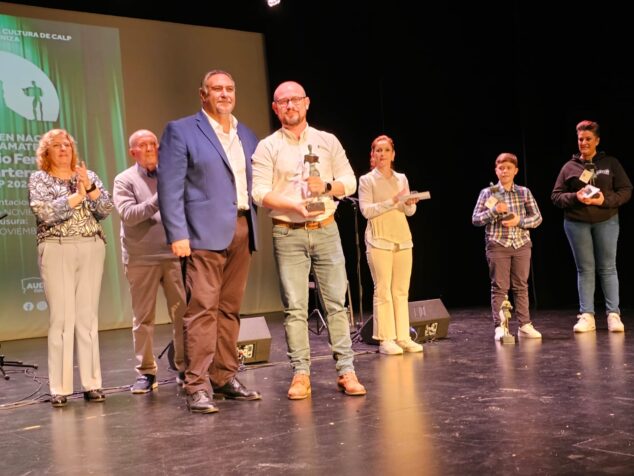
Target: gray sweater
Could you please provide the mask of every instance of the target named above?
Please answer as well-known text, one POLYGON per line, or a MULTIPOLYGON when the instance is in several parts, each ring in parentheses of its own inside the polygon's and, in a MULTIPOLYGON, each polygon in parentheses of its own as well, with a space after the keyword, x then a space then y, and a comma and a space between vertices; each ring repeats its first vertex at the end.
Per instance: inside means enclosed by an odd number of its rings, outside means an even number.
POLYGON ((121 228, 120 232, 123 264, 150 265, 156 264, 163 260, 169 259, 178 260, 167 243, 159 211, 157 191, 157 179, 155 174, 148 175, 145 169, 136 164, 116 176, 114 181, 113 198, 115 206, 121 218, 121 228))

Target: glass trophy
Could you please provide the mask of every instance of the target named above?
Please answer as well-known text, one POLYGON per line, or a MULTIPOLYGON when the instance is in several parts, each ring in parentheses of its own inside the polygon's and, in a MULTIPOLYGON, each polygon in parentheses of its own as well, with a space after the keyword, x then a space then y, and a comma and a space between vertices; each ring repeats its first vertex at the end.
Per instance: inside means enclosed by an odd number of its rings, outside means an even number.
MULTIPOLYGON (((309 153, 304 156, 304 162, 309 165, 309 176, 315 177, 319 177, 320 175, 317 165, 319 162, 319 156, 318 156, 312 152, 312 145, 308 145, 309 153)), ((306 208, 308 212, 325 212, 325 203, 321 200, 320 196, 316 196, 309 199, 306 204, 306 208)))
MULTIPOLYGON (((492 196, 495 199, 492 204, 489 208, 494 208, 496 204, 500 202, 504 203, 503 196, 499 186, 493 184, 491 181, 489 186, 492 196)), ((500 215, 500 221, 505 221, 513 219, 516 216, 510 212, 506 212, 500 215)))

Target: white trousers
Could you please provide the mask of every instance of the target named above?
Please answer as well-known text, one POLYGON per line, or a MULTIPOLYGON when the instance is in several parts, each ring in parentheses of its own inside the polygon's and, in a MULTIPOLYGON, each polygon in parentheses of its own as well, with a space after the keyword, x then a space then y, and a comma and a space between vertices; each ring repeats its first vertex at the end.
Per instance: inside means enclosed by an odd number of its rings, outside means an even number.
POLYGON ((368 246, 366 254, 374 283, 373 308, 373 338, 380 341, 387 340, 406 340, 410 339, 409 326, 409 318, 408 299, 413 257, 411 248, 396 251, 380 249, 368 246))
POLYGON ((38 245, 40 272, 43 282, 50 312, 48 338, 48 366, 50 391, 52 395, 69 395, 73 393, 73 365, 74 343, 76 338, 78 364, 82 391, 102 388, 98 335, 98 309, 105 254, 105 244, 100 237, 70 237, 58 239, 48 239, 38 245))

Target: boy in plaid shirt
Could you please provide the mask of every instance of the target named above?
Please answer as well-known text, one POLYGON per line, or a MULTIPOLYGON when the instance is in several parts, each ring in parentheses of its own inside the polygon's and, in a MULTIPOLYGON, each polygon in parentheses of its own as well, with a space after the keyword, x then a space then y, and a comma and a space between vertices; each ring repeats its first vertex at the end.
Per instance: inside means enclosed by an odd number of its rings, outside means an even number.
POLYGON ((515 184, 514 179, 519 170, 517 157, 510 153, 501 153, 495 161, 495 172, 499 181, 497 185, 485 188, 480 193, 472 217, 472 223, 477 226, 485 226, 486 255, 491 283, 491 299, 492 315, 495 328, 495 340, 500 340, 504 334, 504 327, 508 325, 507 319, 501 309, 502 305, 511 288, 516 312, 519 323, 519 336, 525 338, 542 338, 541 333, 534 328, 530 320, 528 288, 532 245, 529 230, 540 225, 543 220, 537 204, 529 189, 515 184))

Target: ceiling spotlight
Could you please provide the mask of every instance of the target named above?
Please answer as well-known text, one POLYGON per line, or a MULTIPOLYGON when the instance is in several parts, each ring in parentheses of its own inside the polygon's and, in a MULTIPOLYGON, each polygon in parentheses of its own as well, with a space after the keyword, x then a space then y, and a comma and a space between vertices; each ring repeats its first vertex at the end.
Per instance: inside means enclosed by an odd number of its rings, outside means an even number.
POLYGON ((273 7, 276 6, 281 3, 281 0, 267 0, 267 4, 269 7, 273 7))

